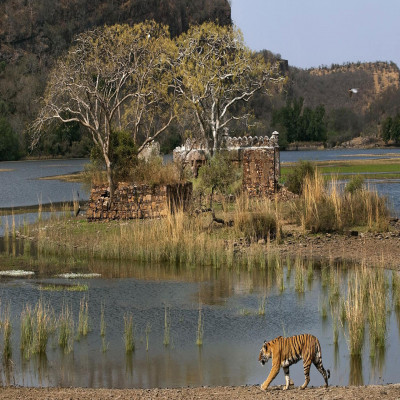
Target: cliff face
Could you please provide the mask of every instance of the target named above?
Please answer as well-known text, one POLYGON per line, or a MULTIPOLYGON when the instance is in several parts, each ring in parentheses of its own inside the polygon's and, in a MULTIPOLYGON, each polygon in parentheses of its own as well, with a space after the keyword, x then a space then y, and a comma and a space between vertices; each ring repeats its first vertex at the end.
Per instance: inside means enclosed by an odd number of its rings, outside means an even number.
POLYGON ((70 46, 75 35, 96 26, 124 23, 132 24, 152 19, 170 26, 171 35, 175 36, 188 29, 189 25, 206 21, 217 21, 222 25, 231 24, 231 11, 228 0, 67 0, 2 0, 0 4, 0 114, 5 115, 17 132, 22 132, 35 113, 37 100, 43 92, 45 86, 47 74, 55 59, 70 46))

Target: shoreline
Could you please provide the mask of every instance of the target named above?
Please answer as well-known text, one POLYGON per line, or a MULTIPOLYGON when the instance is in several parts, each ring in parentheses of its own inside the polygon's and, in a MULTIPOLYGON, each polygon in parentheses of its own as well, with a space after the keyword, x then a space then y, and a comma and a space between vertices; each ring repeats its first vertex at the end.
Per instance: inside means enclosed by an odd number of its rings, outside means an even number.
POLYGON ((213 399, 232 400, 272 399, 277 400, 291 399, 308 400, 319 398, 326 400, 343 399, 400 399, 400 384, 389 384, 387 385, 353 386, 343 387, 331 386, 327 388, 309 387, 304 390, 294 388, 287 391, 282 390, 282 386, 273 386, 266 392, 261 391, 259 386, 229 386, 181 388, 167 389, 99 389, 77 388, 36 388, 2 387, 0 398, 6 400, 37 400, 41 399, 56 400, 66 399, 75 400, 102 400, 117 399, 121 400, 136 399, 146 400, 155 399, 166 399, 170 400, 193 399, 209 400, 213 399))

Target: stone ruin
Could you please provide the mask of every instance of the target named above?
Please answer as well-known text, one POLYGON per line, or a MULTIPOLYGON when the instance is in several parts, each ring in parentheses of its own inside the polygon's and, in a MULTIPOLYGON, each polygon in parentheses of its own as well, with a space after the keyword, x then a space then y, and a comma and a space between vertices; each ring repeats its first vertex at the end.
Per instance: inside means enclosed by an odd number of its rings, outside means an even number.
MULTIPOLYGON (((251 196, 271 196, 277 192, 278 183, 280 175, 280 154, 278 142, 279 133, 275 130, 270 137, 266 136, 256 136, 230 137, 225 135, 222 141, 221 150, 227 152, 228 156, 232 163, 243 166, 243 189, 251 196)), ((199 140, 187 139, 184 145, 176 148, 173 153, 173 157, 174 161, 186 164, 190 166, 195 176, 197 176, 199 167, 203 166, 210 155, 207 144, 204 140, 199 140)))
POLYGON ((141 219, 165 217, 170 212, 174 212, 176 208, 181 208, 185 211, 189 207, 192 194, 192 183, 175 184, 165 185, 149 185, 120 182, 115 189, 112 204, 110 201, 110 194, 107 187, 103 186, 94 186, 91 191, 91 195, 89 201, 86 216, 89 221, 102 220, 131 219, 141 219))
MULTIPOLYGON (((91 221, 96 220, 129 219, 156 218, 164 217, 177 207, 182 207, 185 211, 190 205, 192 193, 192 183, 169 185, 159 185, 151 186, 120 182, 115 189, 113 203, 110 202, 110 195, 107 187, 92 187, 87 213, 87 219, 91 221)), ((273 132, 270 138, 263 136, 258 137, 246 136, 238 138, 225 136, 223 142, 222 151, 227 152, 228 156, 232 163, 243 166, 243 189, 252 197, 266 196, 270 197, 276 194, 278 190, 278 182, 280 175, 280 155, 278 141, 278 132, 273 132)), ((210 154, 208 148, 204 142, 187 139, 184 145, 175 149, 173 155, 174 161, 190 164, 196 176, 198 170, 206 161, 210 154)), ((157 145, 149 144, 143 158, 149 157, 158 151, 157 145)))

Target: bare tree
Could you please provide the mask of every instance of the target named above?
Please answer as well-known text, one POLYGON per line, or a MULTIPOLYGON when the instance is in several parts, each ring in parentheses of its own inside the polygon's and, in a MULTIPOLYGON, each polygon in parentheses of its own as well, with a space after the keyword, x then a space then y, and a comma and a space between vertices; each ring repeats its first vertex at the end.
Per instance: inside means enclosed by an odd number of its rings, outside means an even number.
POLYGON ((139 152, 150 142, 163 132, 174 118, 172 105, 166 108, 170 111, 166 119, 162 118, 161 109, 165 109, 165 104, 173 101, 174 94, 167 88, 170 81, 171 61, 174 56, 175 47, 169 36, 167 27, 151 22, 147 22, 130 27, 125 25, 116 25, 93 30, 77 36, 76 43, 65 56, 60 59, 50 75, 41 110, 32 127, 32 147, 36 144, 50 122, 57 120, 66 123, 76 121, 88 129, 95 145, 99 147, 105 163, 111 199, 113 188, 112 164, 110 158, 110 138, 113 130, 129 129, 139 152))
POLYGON ((219 147, 223 130, 234 119, 247 118, 247 115, 234 115, 234 107, 238 102, 247 101, 258 91, 262 89, 267 90, 270 84, 283 82, 284 78, 279 75, 278 64, 273 65, 265 63, 261 55, 257 56, 244 45, 243 38, 240 31, 230 26, 222 27, 212 23, 205 23, 199 26, 192 26, 187 33, 182 35, 177 40, 178 54, 178 72, 175 85, 187 108, 194 112, 201 134, 208 142, 210 150, 215 153, 219 147))

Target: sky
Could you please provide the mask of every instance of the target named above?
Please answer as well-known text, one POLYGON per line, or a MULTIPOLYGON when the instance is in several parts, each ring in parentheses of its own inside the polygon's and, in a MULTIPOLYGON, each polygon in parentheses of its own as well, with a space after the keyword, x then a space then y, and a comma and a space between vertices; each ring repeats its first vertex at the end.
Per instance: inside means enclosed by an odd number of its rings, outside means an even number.
POLYGON ((245 44, 253 50, 258 51, 264 49, 280 54, 282 58, 288 60, 289 65, 302 68, 318 67, 322 65, 341 64, 348 62, 355 62, 394 61, 400 68, 400 0, 231 0, 232 18, 235 25, 243 32, 245 44))

